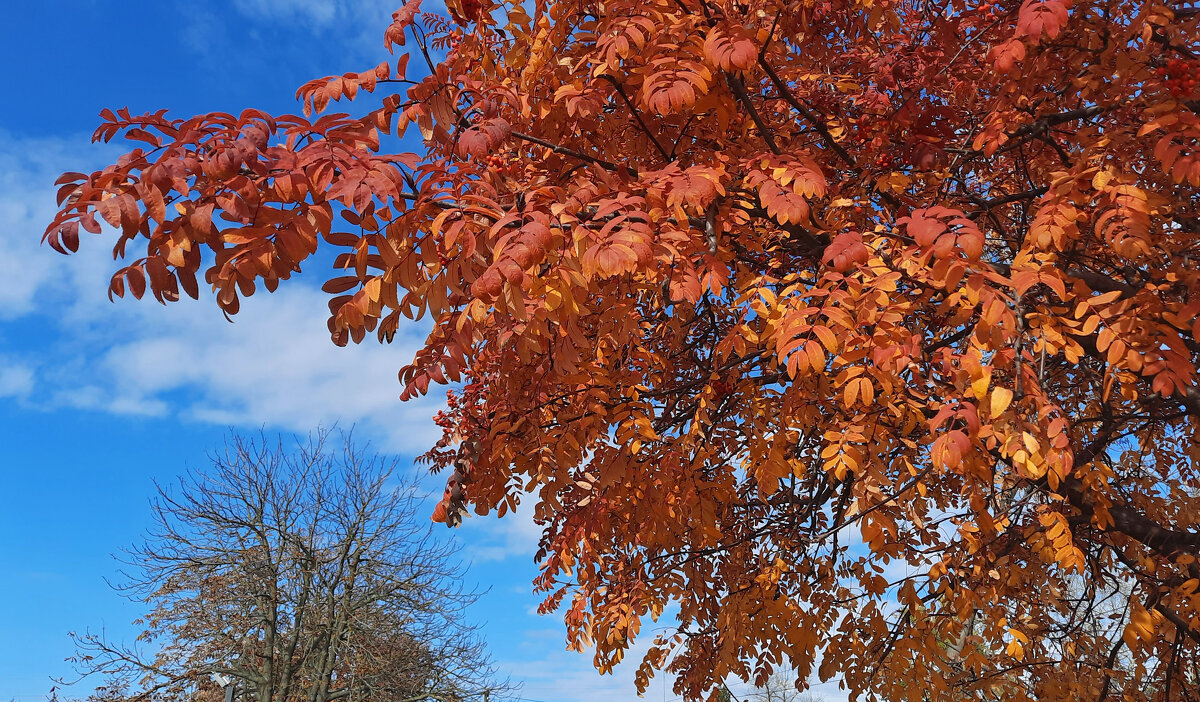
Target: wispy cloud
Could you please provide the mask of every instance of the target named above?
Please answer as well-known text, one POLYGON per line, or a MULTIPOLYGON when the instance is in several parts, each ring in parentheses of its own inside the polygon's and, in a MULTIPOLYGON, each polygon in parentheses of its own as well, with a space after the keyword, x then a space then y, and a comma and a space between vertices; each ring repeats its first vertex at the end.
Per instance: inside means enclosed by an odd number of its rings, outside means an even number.
MULTIPOLYGON (((375 22, 380 36, 392 13, 403 6, 407 0, 243 0, 237 4, 238 11, 251 18, 274 22, 297 22, 317 29, 326 28, 335 24, 349 24, 367 22, 375 22)), ((423 0, 422 9, 428 12, 445 12, 445 3, 441 0, 423 0)))
POLYGON ((15 398, 23 401, 32 392, 34 384, 34 374, 32 368, 24 364, 12 361, 0 355, 0 398, 15 398))
POLYGON ((64 258, 39 244, 41 230, 54 214, 53 179, 61 171, 92 159, 79 148, 74 153, 63 141, 8 139, 0 140, 0 212, 7 226, 0 234, 0 275, 9 270, 0 294, 0 352, 8 360, 0 377, 0 396, 34 398, 41 408, 71 407, 127 415, 175 415, 185 420, 244 426, 262 425, 304 431, 319 423, 358 423, 387 450, 409 453, 425 450, 440 434, 429 418, 444 402, 436 387, 426 399, 400 404, 397 370, 410 360, 424 338, 426 329, 410 325, 388 346, 369 340, 358 346, 335 348, 325 327, 326 296, 303 278, 287 282, 275 295, 264 292, 247 300, 233 325, 225 320, 211 300, 185 301, 165 307, 150 300, 106 300, 107 279, 115 267, 105 239, 85 238, 79 254, 64 258))
POLYGON ((502 518, 466 519, 460 528, 466 548, 464 555, 475 563, 481 563, 519 558, 532 562, 542 534, 542 528, 534 522, 532 506, 534 502, 533 496, 525 495, 515 512, 508 514, 502 518))
MULTIPOLYGON (((69 149, 67 140, 53 139, 19 139, 0 130, 0 282, 0 320, 16 318, 32 311, 35 299, 48 281, 57 274, 56 261, 39 244, 42 231, 55 212, 53 181, 65 170, 62 165, 71 162, 72 155, 84 158, 79 149, 69 149)), ((80 134, 77 143, 87 145, 88 139, 80 134)))
MULTIPOLYGON (((501 668, 523 683, 519 693, 523 699, 551 702, 604 702, 636 699, 634 675, 639 664, 652 643, 653 636, 639 636, 626 654, 624 659, 610 674, 599 675, 593 663, 594 651, 575 652, 565 651, 565 635, 561 627, 561 619, 555 615, 546 615, 545 622, 558 624, 557 638, 548 627, 527 629, 521 641, 498 662, 501 668), (554 644, 546 639, 558 638, 557 649, 551 648, 554 644)), ((670 690, 670 682, 660 676, 652 681, 645 699, 653 700, 676 697, 670 690)))
MULTIPOLYGON (((241 0, 233 6, 248 22, 237 26, 220 21, 216 13, 202 5, 180 6, 179 11, 189 20, 183 29, 183 38, 190 48, 203 55, 211 54, 225 42, 244 34, 263 40, 281 34, 307 34, 338 45, 352 64, 368 60, 378 61, 387 56, 383 46, 383 32, 391 20, 391 15, 404 4, 404 0, 241 0)), ((437 12, 445 11, 441 0, 427 0, 425 10, 437 12)), ((349 64, 342 70, 356 70, 363 67, 349 64)))
POLYGON ((377 5, 385 6, 391 3, 365 2, 356 3, 333 0, 243 0, 235 5, 239 11, 253 18, 276 21, 296 21, 318 27, 328 25, 336 19, 343 17, 351 10, 377 5))

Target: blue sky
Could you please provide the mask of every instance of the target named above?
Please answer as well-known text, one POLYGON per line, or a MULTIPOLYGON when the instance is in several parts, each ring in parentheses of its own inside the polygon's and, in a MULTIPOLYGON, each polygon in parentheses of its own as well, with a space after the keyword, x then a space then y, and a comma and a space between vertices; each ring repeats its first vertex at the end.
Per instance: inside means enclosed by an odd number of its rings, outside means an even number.
MULTIPOLYGON (((247 299, 235 324, 226 323, 210 300, 164 308, 151 301, 107 301, 106 287, 113 266, 106 241, 85 239, 81 254, 63 258, 38 242, 54 210, 53 181, 62 171, 97 168, 118 153, 117 147, 89 144, 101 108, 128 106, 135 112, 166 107, 176 116, 251 106, 275 112, 298 111, 294 89, 312 77, 368 68, 387 58, 381 37, 395 3, 370 0, 248 0, 238 3, 68 0, 60 3, 8 3, 0 32, 0 63, 6 83, 0 99, 0 471, 4 487, 0 515, 0 700, 43 700, 52 676, 69 675, 70 631, 103 627, 113 634, 129 633, 138 610, 107 589, 103 578, 116 574, 111 554, 132 542, 147 524, 152 479, 169 480, 187 466, 198 466, 229 428, 304 432, 321 423, 357 424, 357 434, 405 458, 427 449, 438 435, 429 417, 439 407, 439 396, 401 405, 395 375, 423 337, 418 327, 400 333, 392 346, 333 347, 328 340, 319 275, 302 275, 273 294, 247 299)), ((529 593, 537 531, 521 513, 502 520, 473 518, 458 532, 475 581, 491 590, 475 607, 500 668, 524 684, 522 697, 546 702, 635 699, 632 678, 638 655, 611 676, 597 676, 587 655, 566 653, 560 617, 534 615, 538 599, 529 593)), ((659 677, 646 698, 673 700, 659 677)))

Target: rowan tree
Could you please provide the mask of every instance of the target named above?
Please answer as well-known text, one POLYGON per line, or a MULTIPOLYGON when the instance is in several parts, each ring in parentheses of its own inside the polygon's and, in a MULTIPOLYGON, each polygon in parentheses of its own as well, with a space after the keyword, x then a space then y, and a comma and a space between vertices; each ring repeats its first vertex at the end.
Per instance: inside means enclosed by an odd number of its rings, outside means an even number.
POLYGON ((601 672, 619 662, 644 623, 677 602, 678 624, 657 638, 637 670, 640 688, 662 666, 676 674, 675 692, 697 699, 731 676, 762 682, 781 666, 840 680, 850 691, 899 699, 1194 700, 1200 635, 1198 424, 1200 112, 1197 7, 1178 0, 810 0, 447 0, 450 18, 421 14, 415 0, 396 13, 384 42, 400 59, 300 86, 304 116, 206 114, 186 119, 105 111, 97 139, 125 136, 145 143, 102 172, 65 175, 49 243, 73 251, 83 230, 118 229, 112 295, 197 296, 199 273, 227 314, 260 285, 272 291, 322 248, 333 252, 328 321, 334 343, 391 338, 405 316, 431 319, 428 341, 399 375, 404 399, 450 383, 445 440, 426 457, 453 471, 435 518, 456 524, 465 510, 503 515, 523 498, 535 501, 546 612, 562 606, 571 648, 592 646, 601 672), (397 138, 415 125, 423 145, 409 152, 397 138), (325 111, 340 100, 360 106, 353 115, 325 111), (1114 618, 1102 617, 1114 593, 1125 593, 1114 618))
POLYGON ((82 677, 100 676, 104 679, 89 698, 93 702, 221 702, 224 684, 234 684, 239 699, 257 702, 327 702, 381 699, 393 702, 434 699, 450 702, 483 699, 508 689, 493 673, 483 642, 464 610, 476 597, 462 586, 463 569, 454 558, 454 545, 434 537, 421 512, 423 494, 412 480, 399 479, 392 471, 393 462, 365 451, 348 437, 323 430, 296 446, 235 435, 205 469, 190 472, 173 487, 160 487, 152 504, 153 528, 121 558, 128 567, 117 589, 149 610, 135 623, 141 629, 135 642, 120 642, 98 631, 77 635, 75 663, 82 677))

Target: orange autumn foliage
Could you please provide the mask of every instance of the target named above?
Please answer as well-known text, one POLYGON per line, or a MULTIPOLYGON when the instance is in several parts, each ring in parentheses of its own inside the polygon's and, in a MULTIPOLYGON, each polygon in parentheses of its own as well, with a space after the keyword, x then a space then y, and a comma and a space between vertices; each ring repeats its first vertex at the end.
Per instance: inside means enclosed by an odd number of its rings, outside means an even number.
POLYGON ((848 690, 896 700, 1168 700, 1194 698, 1200 637, 1200 394, 1196 371, 1200 342, 1200 112, 1197 7, 1185 2, 1015 0, 978 4, 952 0, 539 0, 535 3, 450 0, 451 20, 421 14, 415 0, 396 13, 385 44, 410 52, 370 70, 312 81, 299 89, 306 116, 206 114, 185 120, 108 111, 96 136, 146 142, 103 172, 65 175, 48 241, 64 252, 106 222, 119 231, 115 251, 132 259, 113 276, 113 295, 198 296, 200 275, 228 314, 260 285, 272 291, 322 248, 336 251, 328 324, 335 343, 391 338, 405 317, 429 316, 434 329, 400 377, 406 399, 451 382, 445 439, 426 458, 455 469, 437 517, 456 523, 465 509, 502 515, 529 498, 544 532, 540 557, 546 610, 563 607, 571 647, 593 646, 601 671, 619 662, 644 625, 675 603, 679 621, 657 636, 636 673, 640 688, 662 667, 676 674, 676 693, 698 699, 729 677, 765 681, 778 668, 839 678, 848 690), (416 126, 422 153, 400 153, 396 137, 416 126), (338 100, 364 105, 355 115, 321 113, 338 100))

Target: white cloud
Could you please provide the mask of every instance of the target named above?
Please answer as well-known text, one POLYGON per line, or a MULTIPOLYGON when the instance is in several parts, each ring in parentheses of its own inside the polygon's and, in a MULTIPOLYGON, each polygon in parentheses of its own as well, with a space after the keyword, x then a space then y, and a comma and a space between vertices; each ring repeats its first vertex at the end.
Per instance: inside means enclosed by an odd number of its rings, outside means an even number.
MULTIPOLYGON (((672 603, 657 622, 644 621, 642 630, 622 660, 610 674, 599 675, 593 664, 594 651, 590 649, 580 653, 565 651, 565 635, 560 614, 546 615, 544 619, 558 627, 537 627, 531 622, 523 631, 522 639, 497 663, 515 681, 523 681, 520 696, 524 699, 545 702, 602 702, 637 699, 634 675, 658 633, 672 633, 678 608, 672 603)), ((674 676, 657 670, 642 698, 652 702, 659 700, 677 702, 681 699, 673 690, 674 676)), ((848 694, 839 688, 836 680, 822 683, 814 678, 810 682, 811 699, 817 702, 846 702, 848 694)), ((726 685, 739 699, 748 700, 756 689, 751 685, 737 680, 729 680, 726 685)))
POLYGON ((19 400, 28 397, 34 386, 34 373, 32 368, 24 364, 16 363, 0 356, 0 398, 15 398, 19 400))
MULTIPOLYGON (((560 625, 558 629, 532 628, 524 632, 524 637, 508 655, 513 657, 498 660, 499 667, 522 684, 519 695, 524 699, 551 702, 604 702, 637 699, 633 676, 653 641, 654 635, 645 630, 635 640, 623 659, 610 674, 599 675, 593 663, 594 651, 572 652, 565 650, 565 635, 559 614, 546 616, 560 625), (546 641, 553 638, 556 630, 558 642, 546 641)), ((652 682, 645 698, 651 700, 674 697, 669 677, 660 674, 652 682)))
MULTIPOLYGON (((644 621, 642 630, 620 663, 609 674, 599 675, 593 663, 594 649, 572 652, 565 650, 565 634, 560 613, 546 615, 540 619, 551 626, 539 626, 531 616, 528 624, 522 628, 522 637, 504 652, 497 662, 501 670, 522 684, 519 695, 524 699, 542 702, 602 702, 637 699, 634 675, 658 633, 672 634, 678 608, 672 603, 657 622, 644 621)), ((652 702, 658 700, 677 702, 681 699, 673 690, 675 676, 657 670, 642 698, 652 702)), ((837 680, 821 683, 814 677, 809 681, 811 698, 815 702, 846 702, 848 694, 839 688, 837 680)), ((751 699, 756 689, 750 684, 732 678, 725 683, 740 700, 751 699)))
MULTIPOLYGON (((383 48, 383 33, 391 21, 391 15, 403 5, 406 0, 243 0, 236 5, 239 12, 265 29, 275 25, 287 25, 325 36, 335 36, 342 47, 351 51, 353 61, 362 61, 372 57, 377 61, 388 56, 383 48)), ((425 2, 427 11, 439 11, 444 7, 440 1, 425 2)), ((356 66, 348 65, 345 70, 355 70, 356 66)))
POLYGON ((466 547, 464 555, 473 562, 480 563, 518 558, 532 563, 542 534, 542 528, 533 521, 534 495, 524 495, 516 511, 499 518, 492 515, 485 518, 467 518, 460 527, 466 547))
POLYGON ((211 301, 163 308, 153 303, 120 302, 118 307, 138 307, 127 324, 132 338, 115 340, 94 362, 94 374, 107 380, 116 397, 133 401, 158 399, 182 392, 187 396, 175 403, 185 418, 224 424, 269 424, 297 430, 335 421, 363 423, 375 435, 390 437, 390 447, 410 451, 427 449, 440 435, 429 417, 442 404, 436 388, 424 399, 401 405, 396 371, 409 360, 424 337, 424 330, 411 328, 387 347, 368 340, 361 345, 338 349, 330 340, 324 324, 327 295, 296 281, 273 294, 247 299, 234 323, 226 322, 211 301))
MULTIPOLYGON (((40 243, 41 235, 55 212, 54 181, 67 169, 62 166, 73 162, 67 140, 41 139, 18 139, 0 130, 0 224, 0 282, 0 320, 9 319, 31 312, 40 289, 56 272, 55 260, 40 243)), ((93 162, 101 148, 86 155, 76 148, 75 164, 93 162)), ((88 139, 80 135, 74 142, 86 146, 88 139)))
POLYGON ((327 297, 301 276, 286 283, 274 295, 263 291, 245 301, 233 325, 225 320, 210 297, 163 306, 150 299, 107 301, 107 280, 116 266, 109 253, 112 237, 85 237, 79 253, 66 258, 39 244, 42 230, 54 213, 53 182, 59 172, 88 165, 97 155, 83 151, 86 141, 5 139, 0 141, 0 213, 7 225, 0 233, 0 273, 7 284, 0 291, 0 353, 7 357, 0 379, 0 396, 37 397, 44 409, 63 406, 128 415, 176 415, 184 420, 307 431, 317 424, 357 423, 386 450, 409 453, 426 450, 441 434, 429 418, 443 403, 444 394, 435 386, 428 397, 401 404, 397 369, 409 362, 426 335, 423 324, 404 328, 391 345, 381 345, 368 338, 361 346, 334 347, 325 326, 327 297))
MULTIPOLYGON (((236 6, 239 12, 253 19, 281 22, 287 21, 300 23, 315 28, 324 28, 335 24, 374 23, 381 42, 383 32, 393 13, 405 4, 407 0, 242 0, 236 6)), ((422 11, 444 13, 446 4, 441 0, 423 0, 422 11)))
MULTIPOLYGON (((341 47, 350 51, 354 62, 372 58, 377 61, 388 56, 383 48, 383 33, 391 21, 392 14, 406 4, 406 0, 242 0, 235 5, 237 11, 260 26, 253 29, 265 29, 278 25, 287 25, 291 28, 299 28, 315 34, 336 36, 341 47)), ((443 0, 423 0, 422 11, 446 15, 447 11, 443 0)), ((191 16, 203 17, 204 10, 190 7, 186 12, 191 16)), ((207 44, 198 43, 193 46, 202 50, 207 44)), ((354 70, 355 66, 347 66, 346 70, 354 70)), ((209 30, 218 30, 209 23, 209 30)))
POLYGON ((243 0, 235 5, 238 10, 249 16, 262 19, 299 21, 318 26, 329 24, 347 9, 347 5, 363 4, 361 3, 349 3, 332 0, 243 0))

